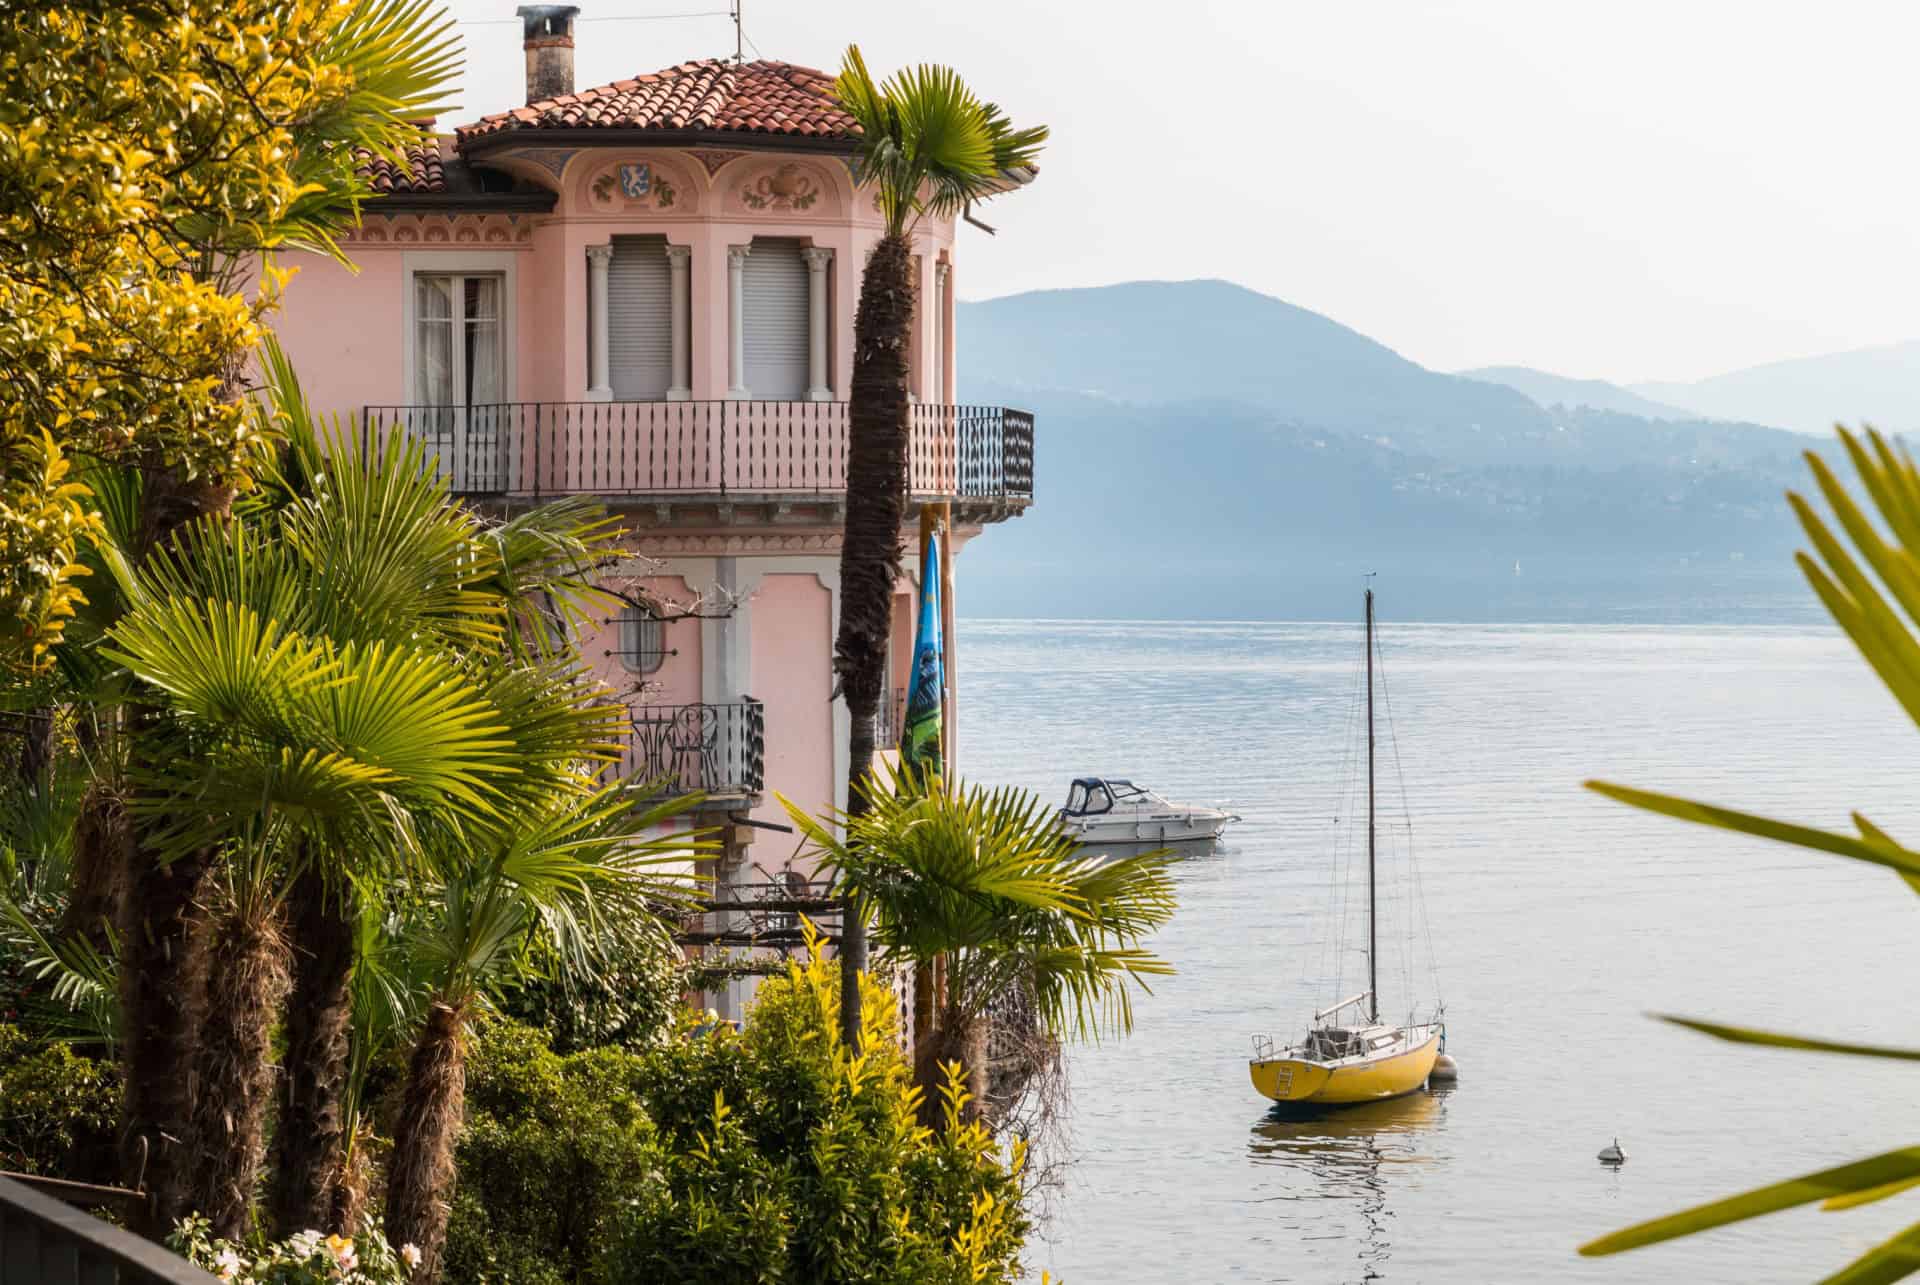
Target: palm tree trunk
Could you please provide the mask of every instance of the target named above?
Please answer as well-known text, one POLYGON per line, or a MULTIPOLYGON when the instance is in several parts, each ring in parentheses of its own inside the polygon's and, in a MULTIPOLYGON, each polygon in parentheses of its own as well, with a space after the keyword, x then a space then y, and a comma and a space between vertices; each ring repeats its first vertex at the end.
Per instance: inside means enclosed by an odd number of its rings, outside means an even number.
POLYGON ((933 1072, 935 1078, 930 1090, 933 1099, 937 1126, 944 1127, 944 1103, 939 1094, 939 1087, 945 1084, 944 1063, 959 1062, 964 1072, 968 1098, 960 1113, 960 1123, 965 1124, 986 1118, 988 1111, 991 1018, 986 1013, 974 1013, 950 1004, 941 1016, 940 1049, 933 1072))
POLYGON ((400 1112, 396 1122, 387 1200, 386 1235, 395 1247, 411 1244, 420 1250, 423 1262, 411 1279, 429 1285, 437 1276, 455 1178, 455 1147, 464 1112, 465 1068, 465 1003, 441 998, 432 1003, 411 1059, 400 1112))
MULTIPOLYGON (((205 915, 199 899, 215 854, 207 850, 177 855, 165 864, 134 825, 122 856, 132 864, 124 876, 128 894, 121 923, 125 1080, 122 1129, 122 1172, 128 1186, 147 1189, 150 1198, 130 1211, 129 1227, 153 1239, 166 1235, 186 1209, 190 1131, 204 982, 205 915)), ((181 528, 201 516, 229 514, 234 492, 230 486, 215 486, 154 460, 144 465, 141 528, 134 554, 137 563, 170 543, 181 528)), ((164 714, 136 697, 126 710, 127 754, 136 780, 142 759, 176 752, 166 743, 164 714)), ((111 870, 98 874, 105 887, 116 883, 111 870)), ((104 832, 112 823, 96 817, 104 832)))
POLYGON ((305 1230, 331 1230, 344 1147, 344 1095, 348 1074, 352 973, 355 960, 356 934, 346 889, 330 889, 311 859, 302 863, 287 899, 293 966, 292 988, 286 1010, 284 1087, 276 1136, 272 1212, 277 1235, 286 1236, 305 1230))
POLYGON ((933 962, 929 959, 914 964, 913 1051, 914 1084, 923 1092, 918 1115, 920 1124, 936 1129, 940 1122, 940 1105, 938 1088, 941 1078, 939 1062, 943 1050, 938 1027, 933 962))
MULTIPOLYGON (((840 567, 840 609, 834 659, 851 720, 847 810, 855 817, 867 811, 863 791, 875 750, 875 721, 884 685, 893 593, 900 576, 908 478, 908 350, 917 299, 906 238, 888 235, 876 245, 865 267, 856 315, 849 420, 847 512, 840 567)), ((858 976, 867 966, 865 911, 857 902, 849 902, 842 927, 841 1025, 848 1047, 856 1047, 862 1023, 858 976)))
POLYGON ((123 928, 122 997, 126 1078, 123 1099, 122 1171, 128 1186, 147 1190, 148 1200, 130 1208, 129 1227, 153 1240, 164 1237, 187 1210, 194 1069, 203 1007, 205 918, 199 900, 210 864, 208 853, 185 854, 166 864, 141 851, 123 928))
POLYGON ((110 780, 94 779, 83 796, 75 822, 73 863, 68 882, 68 899, 54 932, 63 941, 84 937, 99 953, 109 953, 111 936, 123 922, 129 882, 137 864, 137 844, 120 785, 110 780))
POLYGON ((265 1124, 272 1086, 271 1033, 288 984, 286 944, 273 906, 262 897, 244 897, 211 928, 206 995, 206 1014, 192 1126, 195 1160, 191 1186, 192 1207, 210 1220, 214 1236, 236 1241, 244 1239, 264 1152, 265 1124))

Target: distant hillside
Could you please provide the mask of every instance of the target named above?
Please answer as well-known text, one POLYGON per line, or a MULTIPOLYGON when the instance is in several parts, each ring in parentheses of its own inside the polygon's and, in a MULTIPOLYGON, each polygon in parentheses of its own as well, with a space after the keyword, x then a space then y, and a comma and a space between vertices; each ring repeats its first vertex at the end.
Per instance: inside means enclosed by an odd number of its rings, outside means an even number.
POLYGON ((1920 340, 1767 364, 1690 383, 1642 383, 1631 387, 1638 394, 1712 417, 1772 422, 1806 433, 1829 434, 1837 420, 1854 426, 1866 421, 1888 431, 1911 433, 1920 429, 1920 340))
POLYGON ((1421 440, 1433 435, 1462 440, 1478 435, 1498 440, 1549 430, 1548 418, 1532 401, 1506 388, 1429 371, 1369 338, 1318 314, 1222 281, 1132 283, 1091 289, 1036 292, 959 306, 963 379, 978 376, 1007 387, 1067 390, 1088 396, 1140 403, 1202 399, 1257 407, 1278 422, 1421 440))
POLYGON ((1606 381, 1571 378, 1525 367, 1496 366, 1458 372, 1464 377, 1513 388, 1543 407, 1561 405, 1619 412, 1653 420, 1684 420, 1698 418, 1698 412, 1663 404, 1606 381))
POLYGON ((958 330, 962 398, 1027 407, 1037 413, 1037 503, 1022 519, 988 530, 965 554, 960 607, 967 614, 1209 618, 1319 618, 1346 611, 1358 574, 1375 570, 1396 580, 1401 618, 1465 619, 1642 619, 1694 610, 1702 602, 1805 601, 1787 557, 1796 533, 1780 492, 1800 479, 1803 436, 1748 424, 1644 418, 1614 410, 1541 406, 1511 388, 1430 372, 1346 327, 1291 305, 1219 282, 1183 282, 1035 293, 961 306, 958 330))

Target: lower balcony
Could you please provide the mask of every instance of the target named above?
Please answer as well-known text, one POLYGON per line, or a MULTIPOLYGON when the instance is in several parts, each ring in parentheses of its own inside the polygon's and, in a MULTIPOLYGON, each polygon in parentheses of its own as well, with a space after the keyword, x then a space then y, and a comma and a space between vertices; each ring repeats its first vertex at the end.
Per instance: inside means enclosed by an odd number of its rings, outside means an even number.
MULTIPOLYGON (((539 402, 467 406, 366 406, 362 423, 365 444, 382 443, 395 433, 421 443, 434 455, 454 494, 474 498, 537 498, 576 495, 665 499, 774 499, 845 493, 849 412, 846 402, 710 401, 706 402, 539 402)), ((993 406, 929 405, 911 406, 908 471, 910 497, 931 501, 976 500, 1023 507, 1033 498, 1033 416, 1025 411, 993 406)))
POLYGON ((757 800, 764 790, 765 719, 763 703, 748 697, 734 704, 631 705, 621 749, 620 773, 638 783, 650 797, 668 797, 697 792, 706 795, 708 806, 724 806, 757 800))

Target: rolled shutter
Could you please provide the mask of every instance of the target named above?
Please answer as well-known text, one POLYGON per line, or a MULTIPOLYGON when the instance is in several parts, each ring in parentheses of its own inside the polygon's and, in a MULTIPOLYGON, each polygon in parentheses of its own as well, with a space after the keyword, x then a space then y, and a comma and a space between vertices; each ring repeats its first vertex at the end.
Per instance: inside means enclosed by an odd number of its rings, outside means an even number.
POLYGON ((806 396, 808 373, 808 274, 799 243, 794 240, 755 238, 746 262, 744 277, 744 376, 749 395, 756 400, 800 400, 806 396))
POLYGON ((608 276, 608 350, 610 383, 616 400, 662 400, 672 383, 671 284, 664 236, 615 236, 608 276))

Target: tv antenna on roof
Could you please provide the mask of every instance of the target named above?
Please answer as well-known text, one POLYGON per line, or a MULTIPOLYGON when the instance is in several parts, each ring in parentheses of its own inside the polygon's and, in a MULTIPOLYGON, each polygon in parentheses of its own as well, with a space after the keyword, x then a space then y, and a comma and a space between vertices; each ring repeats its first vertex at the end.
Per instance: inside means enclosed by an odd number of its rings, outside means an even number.
POLYGON ((736 30, 736 49, 734 61, 738 64, 744 63, 744 28, 742 12, 743 0, 732 0, 732 16, 736 30))

